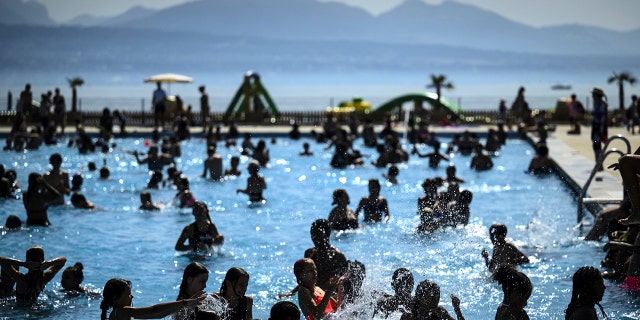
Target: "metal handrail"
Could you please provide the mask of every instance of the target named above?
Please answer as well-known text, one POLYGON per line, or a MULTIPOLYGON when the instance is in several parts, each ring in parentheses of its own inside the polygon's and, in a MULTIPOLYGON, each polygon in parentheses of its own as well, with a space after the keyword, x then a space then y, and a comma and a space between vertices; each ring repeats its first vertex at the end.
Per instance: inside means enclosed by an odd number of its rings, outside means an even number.
MULTIPOLYGON (((602 165, 607 156, 611 154, 616 153, 622 156, 631 153, 631 145, 629 141, 622 135, 618 134, 609 138, 605 144, 604 148, 605 152, 603 152, 597 160, 591 172, 589 177, 582 188, 578 198, 577 217, 577 222, 580 223, 584 217, 583 208, 587 191, 592 181, 598 170, 602 165), (608 150, 609 144, 615 140, 622 140, 626 145, 627 149, 626 153, 622 152, 622 151, 615 148, 608 150)), ((612 199, 602 199, 602 201, 596 201, 593 199, 585 202, 593 204, 595 203, 599 204, 603 204, 620 203, 618 202, 612 202, 612 199)), ((594 212, 591 214, 595 216, 594 212)))

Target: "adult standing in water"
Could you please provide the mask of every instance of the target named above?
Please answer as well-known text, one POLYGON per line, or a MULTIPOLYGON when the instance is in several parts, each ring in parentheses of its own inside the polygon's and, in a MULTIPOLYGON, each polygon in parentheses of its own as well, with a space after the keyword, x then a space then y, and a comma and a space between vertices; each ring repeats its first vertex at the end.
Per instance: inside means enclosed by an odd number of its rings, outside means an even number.
POLYGON ((40 174, 34 172, 29 175, 28 180, 29 185, 27 191, 23 195, 23 203, 26 210, 27 218, 27 225, 30 226, 36 225, 41 226, 49 226, 50 224, 48 219, 47 210, 49 203, 57 201, 62 194, 53 186, 46 182, 40 174))
POLYGON ((205 133, 208 125, 208 121, 210 110, 209 101, 209 97, 204 85, 202 85, 198 88, 201 95, 200 98, 200 110, 202 125, 202 133, 205 133))
POLYGON ((152 96, 152 104, 154 108, 154 127, 157 131, 158 127, 158 123, 159 121, 164 129, 165 121, 164 117, 166 109, 165 102, 167 97, 166 93, 161 86, 161 82, 157 82, 157 87, 152 96))
MULTIPOLYGON (((608 125, 607 121, 608 109, 608 105, 606 96, 602 89, 595 87, 591 90, 593 101, 592 119, 591 130, 591 136, 592 144, 595 156, 596 163, 602 154, 602 143, 606 143, 608 138, 608 125)), ((598 164, 598 168, 599 172, 603 170, 602 164, 598 164)))
POLYGON ((43 178, 49 185, 55 186, 56 190, 61 194, 56 200, 49 202, 50 205, 61 205, 65 203, 64 195, 69 195, 71 190, 69 180, 69 175, 67 171, 61 170, 61 166, 63 161, 61 154, 55 153, 50 156, 49 161, 52 168, 51 170, 44 174, 43 178))
POLYGON ((203 201, 197 201, 192 208, 192 213, 195 218, 195 222, 186 226, 183 230, 175 246, 175 250, 180 251, 186 251, 190 250, 203 252, 209 252, 214 245, 221 245, 224 240, 224 236, 218 232, 216 225, 211 220, 207 206, 203 201), (188 240, 188 244, 184 243, 188 240))

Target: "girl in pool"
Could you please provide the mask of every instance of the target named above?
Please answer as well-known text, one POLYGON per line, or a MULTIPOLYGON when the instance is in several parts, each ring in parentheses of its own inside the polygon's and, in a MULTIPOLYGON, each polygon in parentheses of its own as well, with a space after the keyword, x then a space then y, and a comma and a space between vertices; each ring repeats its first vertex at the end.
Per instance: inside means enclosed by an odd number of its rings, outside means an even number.
POLYGON ((574 273, 571 300, 565 311, 565 320, 599 320, 595 307, 596 304, 599 307, 603 315, 603 319, 607 319, 606 313, 599 303, 601 301, 605 291, 604 281, 599 270, 590 266, 585 266, 580 268, 574 273))
POLYGON ((232 267, 227 272, 223 281, 219 292, 215 293, 216 296, 225 300, 229 307, 230 311, 225 319, 234 320, 252 320, 252 316, 253 298, 245 295, 248 286, 249 278, 249 274, 244 269, 237 267, 232 267))
POLYGON ((62 256, 48 261, 44 261, 44 250, 40 247, 37 246, 29 248, 26 252, 26 260, 22 261, 5 257, 0 257, 0 265, 3 271, 7 273, 16 283, 16 288, 15 295, 17 303, 30 304, 35 302, 47 283, 52 280, 55 275, 60 271, 66 262, 66 257, 62 256), (21 266, 28 269, 26 275, 18 271, 21 266))
MULTIPOLYGON (((179 293, 177 297, 177 301, 189 298, 195 296, 204 291, 209 275, 209 271, 205 266, 198 262, 191 262, 185 269, 183 275, 179 293)), ((216 320, 218 316, 209 311, 200 310, 199 308, 193 308, 191 309, 186 309, 174 316, 174 319, 187 320, 192 320, 204 318, 205 319, 211 318, 216 320)))
POLYGON ((50 201, 58 201, 61 194, 55 187, 46 182, 40 174, 34 172, 29 175, 28 181, 29 183, 27 191, 23 195, 23 202, 27 215, 27 226, 47 226, 51 224, 48 219, 47 210, 50 201))
POLYGON ((331 279, 330 287, 331 291, 337 290, 337 299, 333 298, 330 294, 326 294, 325 291, 316 285, 318 274, 314 261, 308 258, 304 258, 296 261, 294 265, 294 272, 298 285, 298 299, 300 308, 306 320, 321 319, 326 315, 334 312, 338 309, 342 295, 342 290, 341 285, 345 278, 345 275, 336 279, 335 277, 331 279))
POLYGON ((103 291, 103 299, 100 305, 102 311, 101 316, 101 320, 128 320, 134 318, 148 319, 155 318, 163 318, 184 308, 192 308, 200 304, 206 296, 203 292, 199 292, 192 298, 184 299, 177 301, 162 303, 146 307, 131 307, 133 296, 131 293, 131 282, 127 280, 116 278, 111 278, 105 285, 103 291), (107 311, 112 310, 107 319, 107 311))
POLYGON ((348 192, 344 189, 336 189, 333 193, 333 200, 332 205, 336 205, 331 211, 327 220, 330 222, 332 229, 337 230, 358 229, 358 222, 357 217, 353 211, 346 206, 350 203, 348 192))
POLYGON ((374 179, 369 179, 368 187, 369 191, 369 197, 363 197, 360 201, 355 212, 355 216, 357 217, 362 209, 364 213, 364 222, 381 222, 384 215, 384 221, 388 223, 389 217, 389 211, 387 199, 381 196, 380 195, 380 183, 378 179, 372 178, 374 179))
POLYGON ((247 169, 250 175, 247 179, 247 185, 246 189, 237 189, 236 193, 243 193, 249 195, 249 201, 252 203, 256 203, 264 201, 263 192, 267 187, 266 182, 263 175, 259 175, 260 165, 257 161, 253 160, 248 164, 247 169))
MULTIPOLYGON (((415 294, 411 304, 410 311, 403 314, 400 320, 439 320, 443 319, 450 320, 454 320, 454 319, 443 306, 439 305, 440 297, 440 288, 436 283, 429 280, 424 280, 418 284, 415 294)), ((460 305, 460 299, 451 293, 451 298, 454 311, 458 320, 462 320, 465 319, 461 312, 460 305)))
POLYGON ((523 253, 513 244, 506 241, 507 228, 504 224, 496 223, 491 226, 489 231, 491 240, 494 246, 491 260, 489 260, 487 249, 483 249, 482 255, 489 270, 493 272, 500 265, 504 263, 514 265, 514 266, 530 262, 529 261, 528 257, 523 253))
POLYGON ((69 293, 84 293, 88 291, 84 288, 80 286, 80 285, 84 279, 83 270, 83 263, 77 262, 72 266, 68 267, 63 271, 61 279, 61 285, 63 289, 62 291, 69 293))
POLYGON ((492 279, 496 281, 502 286, 503 294, 503 300, 497 308, 495 320, 529 320, 528 315, 524 309, 532 292, 532 283, 524 273, 517 271, 512 265, 504 264, 499 266, 492 276, 492 279))
POLYGON ((195 222, 186 226, 183 230, 175 246, 176 251, 185 251, 192 250, 198 252, 209 252, 214 245, 221 245, 224 240, 224 236, 218 233, 217 227, 215 225, 211 220, 207 206, 203 201, 197 201, 192 208, 192 213, 196 220, 195 222), (188 240, 188 245, 184 242, 188 240))

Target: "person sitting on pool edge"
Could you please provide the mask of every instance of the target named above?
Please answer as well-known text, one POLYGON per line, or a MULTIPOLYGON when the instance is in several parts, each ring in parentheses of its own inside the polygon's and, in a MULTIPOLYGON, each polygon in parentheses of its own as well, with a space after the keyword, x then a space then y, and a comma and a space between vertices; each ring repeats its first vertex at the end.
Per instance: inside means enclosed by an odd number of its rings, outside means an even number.
POLYGON ((244 189, 237 189, 235 193, 243 193, 249 195, 249 201, 253 203, 261 202, 265 200, 263 196, 263 190, 267 188, 266 182, 263 176, 259 174, 260 164, 256 160, 252 160, 247 166, 247 170, 250 175, 247 179, 247 187, 244 189))
POLYGON ((486 249, 482 249, 482 255, 489 270, 493 272, 502 264, 510 264, 514 266, 522 264, 529 263, 529 258, 523 253, 513 244, 506 241, 507 229, 506 225, 499 223, 495 223, 490 228, 489 232, 491 241, 494 247, 491 260, 489 260, 489 256, 486 249))
POLYGON ((332 229, 337 230, 358 229, 358 221, 357 217, 353 211, 346 206, 350 203, 348 192, 344 189, 336 189, 333 193, 333 200, 332 205, 336 205, 331 211, 327 219, 330 223, 332 229))

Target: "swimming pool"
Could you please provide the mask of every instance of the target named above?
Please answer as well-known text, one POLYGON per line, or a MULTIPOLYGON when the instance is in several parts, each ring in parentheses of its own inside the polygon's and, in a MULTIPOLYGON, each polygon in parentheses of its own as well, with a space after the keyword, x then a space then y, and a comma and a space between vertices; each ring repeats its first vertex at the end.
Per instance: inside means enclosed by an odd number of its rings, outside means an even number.
MULTIPOLYGON (((343 251, 348 259, 362 261, 366 266, 365 292, 391 292, 390 283, 392 271, 403 265, 412 271, 417 282, 430 278, 441 286, 442 303, 451 313, 450 292, 460 297, 466 319, 492 319, 502 296, 501 288, 491 281, 480 253, 483 248, 491 249, 487 228, 494 222, 503 222, 509 227, 509 236, 534 262, 519 269, 531 278, 534 290, 526 309, 532 319, 562 319, 571 294, 571 275, 582 265, 598 266, 604 254, 601 243, 590 243, 580 240, 581 232, 575 228, 575 202, 569 191, 557 177, 539 178, 523 174, 534 151, 526 141, 510 139, 495 161, 495 169, 479 173, 468 170, 470 158, 457 155, 450 160, 458 169, 458 175, 467 181, 461 188, 473 191, 470 224, 464 228, 439 231, 429 236, 415 235, 417 198, 423 194, 421 183, 426 177, 445 176, 445 163, 436 169, 428 168, 427 159, 412 157, 409 163, 400 165, 399 185, 382 184, 381 195, 389 200, 391 219, 387 224, 370 225, 356 232, 332 235, 332 243, 343 251)), ((193 221, 190 210, 177 208, 169 203, 177 191, 173 189, 151 190, 153 201, 165 203, 163 211, 139 212, 139 196, 149 177, 145 166, 139 166, 127 151, 146 149, 144 139, 114 140, 117 146, 112 153, 81 155, 63 145, 26 153, 2 153, 2 162, 7 169, 16 169, 25 189, 28 173, 48 171, 48 155, 57 151, 64 155, 63 168, 71 174, 78 172, 85 178, 83 193, 99 207, 91 211, 62 207, 49 209, 50 228, 33 227, 1 234, 0 255, 24 259, 24 251, 31 245, 43 245, 47 259, 65 254, 68 266, 80 260, 85 266, 85 285, 97 291, 112 277, 120 277, 133 281, 134 306, 143 306, 176 299, 184 267, 191 261, 189 256, 176 254, 174 245, 183 227, 193 221), (107 181, 98 180, 98 172, 87 172, 86 165, 90 160, 100 165, 105 156, 112 175, 107 181)), ((182 144, 183 154, 177 165, 189 179, 196 198, 208 204, 212 218, 226 240, 218 255, 201 259, 211 272, 206 291, 218 291, 225 272, 232 266, 243 267, 251 276, 247 294, 254 296, 254 318, 267 319, 276 294, 286 292, 296 285, 291 266, 312 245, 308 227, 316 218, 326 218, 331 210, 331 194, 335 188, 345 188, 349 193, 353 210, 361 197, 368 195, 367 180, 373 177, 381 179, 386 170, 369 165, 339 170, 329 167, 332 151, 323 151, 324 146, 305 139, 294 141, 279 137, 275 144, 269 144, 271 156, 270 167, 261 170, 269 185, 264 195, 268 202, 262 207, 248 207, 246 195, 236 195, 235 190, 246 186, 246 157, 241 158, 242 177, 221 182, 214 182, 199 178, 206 153, 204 141, 193 139, 182 144), (310 142, 314 156, 305 158, 298 156, 304 142, 310 142)), ((70 298, 58 293, 61 278, 59 273, 48 286, 38 304, 28 309, 15 309, 11 303, 0 307, 0 318, 99 319, 101 297, 82 296, 70 298)), ((608 281, 602 304, 611 319, 639 319, 639 300, 608 281)), ((0 219, 12 213, 26 219, 21 201, 0 201, 0 219)), ((351 308, 361 310, 362 319, 371 319, 369 301, 364 299, 351 308)), ((227 149, 220 145, 218 149, 227 168, 230 156, 239 154, 238 149, 227 149)), ((360 139, 354 143, 367 157, 367 163, 375 159, 375 150, 364 148, 360 139)), ((431 148, 421 147, 422 154, 431 148)), ((399 319, 397 313, 389 319, 399 319)))

